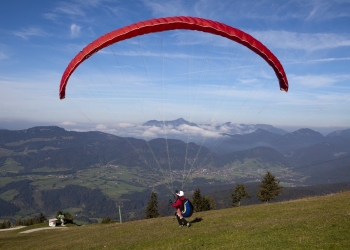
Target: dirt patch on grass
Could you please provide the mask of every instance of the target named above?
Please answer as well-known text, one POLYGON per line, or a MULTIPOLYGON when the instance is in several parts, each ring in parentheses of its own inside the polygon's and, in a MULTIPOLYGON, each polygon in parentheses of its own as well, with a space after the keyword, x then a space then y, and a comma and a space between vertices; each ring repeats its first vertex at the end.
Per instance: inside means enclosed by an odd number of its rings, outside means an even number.
POLYGON ((38 228, 25 231, 19 233, 30 233, 43 230, 47 230, 58 229, 68 229, 65 227, 45 227, 41 228, 38 228))

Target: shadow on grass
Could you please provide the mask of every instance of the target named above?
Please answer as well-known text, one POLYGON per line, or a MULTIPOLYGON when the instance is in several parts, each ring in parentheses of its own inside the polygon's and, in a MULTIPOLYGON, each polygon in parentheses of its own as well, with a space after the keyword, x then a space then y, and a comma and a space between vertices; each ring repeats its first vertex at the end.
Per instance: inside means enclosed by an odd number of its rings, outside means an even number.
POLYGON ((190 222, 191 224, 200 222, 204 219, 200 218, 197 217, 191 221, 190 222))

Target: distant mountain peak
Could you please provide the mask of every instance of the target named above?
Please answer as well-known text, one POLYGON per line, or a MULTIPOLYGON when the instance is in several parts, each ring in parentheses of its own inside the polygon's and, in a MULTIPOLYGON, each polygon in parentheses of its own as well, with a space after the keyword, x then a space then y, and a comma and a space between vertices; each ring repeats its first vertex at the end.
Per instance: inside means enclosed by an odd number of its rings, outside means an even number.
POLYGON ((337 130, 327 135, 327 137, 334 137, 339 136, 343 137, 350 138, 350 129, 346 129, 344 130, 337 130))
POLYGON ((323 138, 323 135, 320 133, 311 129, 307 128, 303 128, 298 130, 297 130, 291 133, 290 134, 290 135, 295 136, 316 136, 322 138, 323 138))
POLYGON ((275 134, 282 135, 288 134, 288 132, 282 129, 277 128, 272 126, 273 125, 261 124, 236 124, 231 122, 227 122, 221 125, 217 125, 215 128, 218 130, 225 126, 229 128, 229 130, 225 130, 228 132, 222 133, 228 135, 243 134, 247 134, 252 133, 258 130, 259 129, 270 132, 275 134))
POLYGON ((176 127, 182 125, 197 126, 197 124, 193 123, 190 122, 182 118, 178 118, 178 119, 170 121, 165 121, 151 120, 144 123, 143 126, 154 126, 158 127, 169 126, 169 125, 172 126, 176 127))
POLYGON ((46 130, 55 131, 65 131, 65 129, 57 126, 37 126, 27 129, 25 129, 29 131, 32 130, 30 131, 35 130, 42 131, 46 130))

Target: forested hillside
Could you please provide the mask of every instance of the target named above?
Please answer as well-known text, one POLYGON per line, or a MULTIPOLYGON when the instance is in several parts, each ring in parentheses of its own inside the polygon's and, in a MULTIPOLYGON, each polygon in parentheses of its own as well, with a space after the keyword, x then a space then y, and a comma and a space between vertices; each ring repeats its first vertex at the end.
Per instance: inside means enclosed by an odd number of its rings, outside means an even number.
POLYGON ((105 216, 118 217, 116 203, 122 201, 125 219, 142 218, 151 190, 155 190, 159 195, 159 209, 164 216, 172 211, 168 204, 168 200, 175 189, 184 189, 189 198, 197 187, 205 194, 214 197, 218 208, 230 206, 230 194, 236 183, 244 183, 253 198, 244 202, 249 205, 258 202, 255 195, 258 184, 266 171, 271 171, 285 187, 284 194, 276 199, 291 199, 337 191, 341 188, 347 188, 347 184, 350 180, 350 139, 348 130, 334 132, 325 137, 314 131, 307 129, 285 134, 274 134, 259 128, 253 133, 237 136, 227 135, 233 145, 238 144, 248 148, 240 151, 234 151, 224 154, 216 154, 212 149, 193 143, 186 143, 180 140, 159 138, 148 141, 132 138, 125 138, 99 132, 81 132, 67 131, 58 127, 35 127, 30 129, 16 131, 0 130, 0 203, 1 207, 0 218, 15 218, 29 216, 42 212, 51 216, 59 209, 68 211, 81 221, 92 222, 105 216), (325 185, 318 189, 314 185, 325 185))

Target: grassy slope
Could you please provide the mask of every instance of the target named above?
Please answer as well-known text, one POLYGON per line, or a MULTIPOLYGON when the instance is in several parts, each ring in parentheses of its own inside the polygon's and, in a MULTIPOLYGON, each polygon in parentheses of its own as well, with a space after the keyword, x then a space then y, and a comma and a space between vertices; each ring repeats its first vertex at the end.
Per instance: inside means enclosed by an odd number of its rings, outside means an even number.
POLYGON ((129 222, 121 224, 97 224, 80 227, 72 226, 65 230, 48 230, 24 234, 18 232, 30 229, 30 227, 13 231, 0 231, 0 249, 236 249, 350 249, 350 192, 343 192, 337 194, 285 202, 247 206, 243 207, 196 213, 190 220, 197 218, 197 222, 193 223, 191 228, 178 228, 177 223, 173 217, 169 217, 129 222))

